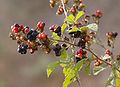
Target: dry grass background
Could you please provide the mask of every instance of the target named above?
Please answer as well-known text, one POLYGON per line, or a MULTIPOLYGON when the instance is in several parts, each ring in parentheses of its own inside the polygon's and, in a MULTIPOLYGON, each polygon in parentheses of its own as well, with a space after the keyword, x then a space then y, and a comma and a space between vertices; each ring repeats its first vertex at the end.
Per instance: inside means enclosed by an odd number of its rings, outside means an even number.
MULTIPOLYGON (((55 73, 49 78, 47 78, 46 73, 46 68, 48 64, 56 59, 52 54, 50 55, 44 55, 44 53, 40 51, 32 55, 29 54, 25 55, 20 55, 16 52, 16 48, 17 46, 14 41, 12 41, 8 38, 9 30, 10 32, 10 27, 13 23, 17 22, 18 23, 22 23, 26 25, 28 25, 32 28, 34 28, 39 20, 45 21, 47 26, 46 27, 46 31, 50 25, 55 23, 60 24, 63 22, 63 16, 59 17, 55 15, 55 13, 56 9, 50 9, 49 6, 49 1, 47 0, 0 0, 0 87, 62 87, 62 82, 64 78, 63 79, 62 71, 58 73, 58 68, 55 73)), ((91 13, 95 11, 96 9, 100 9, 104 12, 104 16, 101 20, 99 35, 103 42, 105 43, 105 32, 110 31, 116 31, 120 33, 120 0, 84 0, 87 5, 88 10, 87 11, 91 13)), ((105 82, 109 74, 109 70, 105 70, 104 72, 99 75, 94 77, 92 76, 87 76, 80 72, 81 82, 83 86, 84 87, 104 87, 105 82)), ((115 54, 116 53, 120 51, 120 44, 119 46, 120 38, 120 34, 117 39, 116 46, 117 50, 114 50, 115 54)), ((76 82, 69 87, 77 87, 76 82)), ((104 52, 98 50, 99 46, 95 49, 100 53, 104 52)))

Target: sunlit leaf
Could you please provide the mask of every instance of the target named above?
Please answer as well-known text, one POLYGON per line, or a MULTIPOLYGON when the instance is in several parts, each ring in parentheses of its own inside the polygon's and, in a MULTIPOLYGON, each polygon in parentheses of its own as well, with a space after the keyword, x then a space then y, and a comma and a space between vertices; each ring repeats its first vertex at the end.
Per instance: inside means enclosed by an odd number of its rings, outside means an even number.
POLYGON ((63 87, 67 87, 74 81, 76 77, 75 70, 73 69, 71 69, 66 76, 64 82, 63 83, 63 87))
POLYGON ((69 66, 71 67, 65 68, 64 68, 63 72, 65 76, 65 81, 64 79, 63 87, 68 87, 72 82, 76 81, 76 77, 78 76, 78 71, 80 71, 81 70, 83 66, 84 60, 79 61, 74 67, 69 66))
POLYGON ((74 15, 70 14, 66 19, 65 17, 65 21, 66 21, 71 24, 74 23, 75 18, 74 15))
POLYGON ((62 58, 60 59, 66 59, 68 57, 68 53, 67 53, 66 49, 62 49, 60 57, 62 58))
POLYGON ((47 73, 48 78, 54 70, 60 63, 61 62, 57 61, 53 63, 52 62, 49 66, 48 64, 47 73))
POLYGON ((53 32, 52 34, 52 38, 55 40, 60 40, 60 37, 56 34, 58 33, 53 32))
POLYGON ((79 11, 76 17, 75 21, 77 21, 79 19, 85 14, 84 11, 79 11))
POLYGON ((87 25, 86 28, 87 26, 90 30, 97 31, 98 31, 98 24, 94 23, 87 25))
POLYGON ((65 23, 64 23, 61 28, 61 32, 63 33, 65 29, 66 29, 68 25, 65 23))
POLYGON ((116 78, 116 87, 120 87, 120 78, 116 78))

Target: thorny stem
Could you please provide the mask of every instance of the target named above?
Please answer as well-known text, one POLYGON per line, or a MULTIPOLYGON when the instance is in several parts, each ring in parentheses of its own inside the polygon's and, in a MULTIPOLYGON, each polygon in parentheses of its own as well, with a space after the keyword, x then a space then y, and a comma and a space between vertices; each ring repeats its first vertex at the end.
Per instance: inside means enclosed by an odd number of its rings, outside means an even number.
POLYGON ((64 0, 61 0, 61 4, 62 4, 65 16, 66 18, 67 16, 67 12, 65 8, 64 0))

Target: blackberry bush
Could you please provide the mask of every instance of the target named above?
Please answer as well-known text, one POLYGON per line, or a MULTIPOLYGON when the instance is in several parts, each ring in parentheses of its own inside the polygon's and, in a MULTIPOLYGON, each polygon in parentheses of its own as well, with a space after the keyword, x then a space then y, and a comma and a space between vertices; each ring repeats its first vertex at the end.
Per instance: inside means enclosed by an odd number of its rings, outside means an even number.
POLYGON ((36 28, 32 29, 31 29, 27 26, 26 26, 19 24, 13 24, 11 27, 10 37, 12 40, 16 40, 16 41, 18 45, 17 51, 21 54, 27 54, 25 53, 29 52, 32 54, 40 48, 42 48, 44 52, 48 54, 48 53, 52 52, 55 56, 60 57, 58 60, 53 63, 49 65, 48 64, 47 72, 48 78, 57 66, 61 66, 63 69, 63 73, 65 77, 63 84, 63 87, 68 87, 71 83, 76 81, 78 82, 78 86, 81 87, 79 75, 79 71, 84 70, 86 74, 91 75, 97 75, 104 70, 108 68, 111 68, 111 73, 106 83, 105 87, 120 87, 120 54, 113 54, 114 45, 116 38, 118 34, 117 32, 110 32, 106 33, 107 42, 107 46, 104 46, 104 45, 96 35, 97 35, 99 27, 99 22, 102 16, 103 16, 103 12, 99 10, 97 10, 92 14, 87 14, 86 11, 85 6, 82 0, 50 0, 50 7, 52 8, 56 6, 57 7, 58 7, 56 14, 59 15, 65 14, 65 20, 64 18, 63 24, 59 25, 55 24, 49 27, 49 29, 52 34, 53 35, 49 37, 45 31, 45 23, 41 21, 37 23, 36 28), (103 48, 105 53, 102 54, 104 55, 99 56, 97 55, 92 47, 92 46, 96 45, 98 45, 102 48, 103 48), (91 65, 95 65, 92 68, 91 65))

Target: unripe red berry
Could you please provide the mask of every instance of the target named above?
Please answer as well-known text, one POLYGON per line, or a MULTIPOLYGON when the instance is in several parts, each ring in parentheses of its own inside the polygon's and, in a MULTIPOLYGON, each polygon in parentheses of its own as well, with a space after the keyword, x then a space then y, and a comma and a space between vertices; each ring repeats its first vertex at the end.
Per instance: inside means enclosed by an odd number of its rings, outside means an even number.
POLYGON ((51 25, 53 26, 49 27, 49 31, 50 30, 53 32, 55 28, 55 25, 51 25))
POLYGON ((15 24, 12 26, 16 27, 20 27, 19 24, 15 24))
POLYGON ((97 10, 95 14, 95 16, 100 18, 100 16, 101 18, 103 14, 102 13, 100 10, 97 10))
POLYGON ((45 26, 45 23, 44 23, 40 21, 40 22, 37 23, 37 28, 41 30, 43 30, 45 26))
POLYGON ((19 28, 22 32, 24 30, 24 26, 21 24, 19 27, 19 28))
POLYGON ((24 30, 25 35, 26 34, 30 31, 29 27, 26 27, 24 30))
POLYGON ((43 40, 43 41, 47 39, 47 35, 43 32, 39 34, 38 35, 38 39, 43 40))
POLYGON ((13 33, 18 33, 19 31, 18 27, 13 27, 12 30, 13 33))
POLYGON ((83 49, 81 47, 77 52, 76 54, 79 55, 77 54, 82 54, 83 53, 83 49))
POLYGON ((76 10, 75 6, 74 6, 70 8, 70 12, 73 14, 77 13, 76 12, 76 10))
POLYGON ((106 49, 105 54, 111 55, 111 53, 109 49, 106 49))

